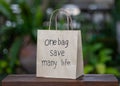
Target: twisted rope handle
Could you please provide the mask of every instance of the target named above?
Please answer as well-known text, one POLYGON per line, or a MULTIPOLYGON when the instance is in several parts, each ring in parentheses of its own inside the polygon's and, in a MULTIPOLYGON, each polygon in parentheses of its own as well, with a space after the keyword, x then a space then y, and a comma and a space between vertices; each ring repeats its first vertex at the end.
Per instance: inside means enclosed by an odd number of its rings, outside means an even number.
MULTIPOLYGON (((69 16, 68 12, 63 9, 57 9, 54 11, 53 12, 50 17, 49 27, 49 31, 50 30, 52 18, 54 14, 58 11, 63 11, 67 18, 67 19, 68 27, 67 25, 69 31, 69 24, 70 26, 73 31, 72 23, 72 19, 70 15, 69 16), (70 23, 69 21, 70 19, 70 23)), ((58 12, 55 17, 56 29, 57 31, 57 22, 58 12)))

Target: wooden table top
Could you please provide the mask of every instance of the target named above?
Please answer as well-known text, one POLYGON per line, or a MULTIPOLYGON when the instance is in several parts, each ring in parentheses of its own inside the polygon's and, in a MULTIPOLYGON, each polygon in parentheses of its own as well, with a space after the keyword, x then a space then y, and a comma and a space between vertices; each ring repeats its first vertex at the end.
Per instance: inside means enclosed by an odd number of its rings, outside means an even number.
POLYGON ((114 75, 108 74, 87 74, 82 77, 81 77, 77 79, 64 79, 52 78, 48 78, 36 77, 36 75, 32 74, 25 74, 23 75, 9 75, 5 78, 2 81, 2 86, 118 86, 118 81, 114 75))

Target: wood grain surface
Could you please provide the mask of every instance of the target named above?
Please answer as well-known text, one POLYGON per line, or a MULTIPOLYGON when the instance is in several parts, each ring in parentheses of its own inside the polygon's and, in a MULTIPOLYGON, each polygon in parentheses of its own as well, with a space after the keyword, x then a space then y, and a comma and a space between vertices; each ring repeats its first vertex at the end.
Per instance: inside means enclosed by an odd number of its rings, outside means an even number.
POLYGON ((36 75, 30 74, 26 74, 24 75, 9 75, 5 78, 2 81, 2 86, 118 86, 118 81, 114 75, 108 74, 90 74, 84 75, 84 76, 77 79, 76 80, 72 79, 65 79, 49 78, 45 78, 39 77, 41 78, 36 77, 36 75))

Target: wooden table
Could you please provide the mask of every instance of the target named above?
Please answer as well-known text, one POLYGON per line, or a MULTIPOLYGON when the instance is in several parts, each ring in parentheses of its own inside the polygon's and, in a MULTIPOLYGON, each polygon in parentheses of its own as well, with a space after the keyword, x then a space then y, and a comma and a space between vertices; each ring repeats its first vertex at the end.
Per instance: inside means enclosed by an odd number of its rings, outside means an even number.
POLYGON ((9 75, 5 78, 2 81, 2 86, 118 86, 118 81, 115 76, 114 76, 110 74, 106 74, 102 75, 98 74, 89 74, 85 75, 82 77, 75 80, 69 79, 64 79, 48 78, 38 78, 34 75, 29 74, 27 75, 9 75))

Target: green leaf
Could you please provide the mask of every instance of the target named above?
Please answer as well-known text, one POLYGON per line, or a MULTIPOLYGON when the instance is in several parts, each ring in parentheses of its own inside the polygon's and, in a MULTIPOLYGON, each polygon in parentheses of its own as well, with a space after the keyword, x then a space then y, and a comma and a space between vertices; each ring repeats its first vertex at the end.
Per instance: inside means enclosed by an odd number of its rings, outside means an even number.
POLYGON ((18 58, 19 51, 21 46, 22 40, 21 38, 16 38, 12 45, 10 49, 9 55, 10 59, 10 67, 13 68, 16 62, 16 61, 18 58))
POLYGON ((109 74, 114 74, 118 76, 120 76, 120 75, 119 71, 115 68, 110 67, 106 69, 106 73, 109 74))
POLYGON ((101 43, 98 43, 94 44, 91 48, 93 49, 90 49, 94 52, 100 49, 100 47, 101 49, 103 45, 101 43))
POLYGON ((90 64, 95 65, 99 62, 97 61, 99 61, 97 56, 93 54, 91 55, 89 60, 90 64))
POLYGON ((37 9, 35 14, 35 18, 33 20, 34 26, 37 27, 41 25, 42 23, 42 18, 43 20, 42 16, 43 18, 43 14, 39 5, 36 9, 37 9))
POLYGON ((31 10, 31 9, 27 3, 23 2, 22 1, 19 5, 19 6, 21 10, 21 11, 20 15, 23 22, 24 22, 21 26, 22 33, 26 34, 30 34, 32 32, 33 28, 33 22, 32 24, 33 20, 33 16, 31 10))
POLYGON ((112 50, 110 49, 103 49, 100 53, 100 55, 110 55, 112 52, 112 50))
POLYGON ((10 74, 12 73, 12 69, 8 67, 6 70, 7 73, 10 74))
POLYGON ((101 50, 99 54, 101 64, 102 63, 104 63, 111 60, 111 56, 110 55, 112 52, 112 50, 108 49, 105 49, 101 50))
POLYGON ((13 20, 12 21, 16 19, 16 16, 15 15, 12 11, 10 4, 9 4, 4 0, 0 0, 0 13, 2 13, 5 17, 6 15, 6 19, 7 17, 9 20, 13 20))
POLYGON ((84 69, 84 73, 86 74, 92 72, 94 68, 94 67, 90 65, 86 65, 84 69))
POLYGON ((106 70, 106 65, 102 63, 98 63, 97 65, 96 63, 96 69, 97 73, 102 74, 104 74, 106 70))
POLYGON ((8 63, 7 65, 7 61, 2 60, 1 62, 0 60, 0 68, 4 68, 7 67, 8 63))

